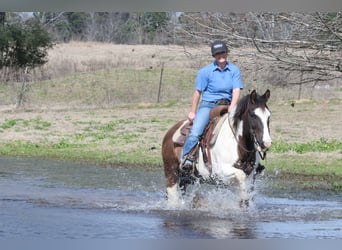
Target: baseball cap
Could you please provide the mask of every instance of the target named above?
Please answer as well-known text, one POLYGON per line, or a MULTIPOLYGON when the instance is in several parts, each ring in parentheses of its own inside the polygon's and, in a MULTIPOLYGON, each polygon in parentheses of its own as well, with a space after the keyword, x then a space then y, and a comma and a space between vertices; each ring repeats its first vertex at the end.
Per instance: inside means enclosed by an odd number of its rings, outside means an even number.
POLYGON ((223 41, 214 41, 211 46, 211 50, 212 56, 214 56, 218 53, 223 52, 228 52, 228 49, 226 45, 223 41))

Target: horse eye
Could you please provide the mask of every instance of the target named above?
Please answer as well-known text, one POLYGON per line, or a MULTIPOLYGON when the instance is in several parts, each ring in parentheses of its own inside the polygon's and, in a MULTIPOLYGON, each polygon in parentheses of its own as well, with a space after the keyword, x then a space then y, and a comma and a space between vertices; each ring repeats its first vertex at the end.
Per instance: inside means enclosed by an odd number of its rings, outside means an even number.
POLYGON ((251 118, 255 119, 257 117, 255 113, 253 112, 250 113, 251 118))

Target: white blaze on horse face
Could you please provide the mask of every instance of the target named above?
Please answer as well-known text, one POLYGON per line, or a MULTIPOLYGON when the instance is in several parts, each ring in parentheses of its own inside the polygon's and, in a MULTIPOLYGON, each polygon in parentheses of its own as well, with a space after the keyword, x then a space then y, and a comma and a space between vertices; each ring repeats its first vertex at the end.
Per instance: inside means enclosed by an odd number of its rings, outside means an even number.
POLYGON ((271 146, 272 140, 269 131, 268 124, 268 120, 270 116, 270 111, 266 108, 264 109, 258 108, 253 112, 261 119, 263 126, 263 142, 266 148, 270 148, 271 146))

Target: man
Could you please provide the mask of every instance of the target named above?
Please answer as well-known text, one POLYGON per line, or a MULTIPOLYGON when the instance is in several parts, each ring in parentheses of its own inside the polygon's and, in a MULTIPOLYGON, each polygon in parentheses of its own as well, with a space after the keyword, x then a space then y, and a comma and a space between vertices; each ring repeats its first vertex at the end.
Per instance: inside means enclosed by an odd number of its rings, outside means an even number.
POLYGON ((197 144, 201 135, 209 122, 209 117, 211 109, 223 102, 228 105, 228 112, 230 112, 237 103, 240 97, 240 93, 243 88, 243 84, 240 75, 240 71, 237 66, 227 61, 227 57, 229 51, 226 45, 223 41, 215 41, 211 46, 211 50, 212 56, 216 59, 212 63, 200 69, 198 72, 195 85, 195 90, 193 94, 191 110, 188 115, 188 119, 193 123, 189 136, 184 144, 181 161, 181 170, 188 171, 192 169, 193 159, 188 155, 190 152, 197 144), (197 111, 197 108, 201 98, 201 101, 197 111))

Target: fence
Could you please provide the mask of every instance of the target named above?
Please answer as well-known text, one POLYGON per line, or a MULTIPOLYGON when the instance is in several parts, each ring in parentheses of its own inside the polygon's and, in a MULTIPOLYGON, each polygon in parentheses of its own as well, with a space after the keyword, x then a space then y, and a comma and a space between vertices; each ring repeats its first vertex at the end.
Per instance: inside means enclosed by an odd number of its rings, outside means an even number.
MULTIPOLYGON (((22 82, 13 80, 0 84, 0 105, 13 105, 18 102, 19 96, 24 101, 23 105, 35 107, 48 106, 70 107, 123 105, 129 103, 135 103, 180 102, 186 102, 190 104, 197 70, 213 60, 208 47, 188 48, 177 46, 129 45, 121 45, 94 43, 74 43, 60 44, 50 51, 48 64, 32 70, 25 77, 26 91, 22 97, 22 82)), ((287 84, 286 73, 282 74, 272 72, 270 62, 262 61, 257 57, 252 49, 248 48, 236 51, 232 50, 228 61, 235 63, 240 67, 244 85, 244 94, 255 88, 262 93, 266 88, 271 89, 272 100, 285 100, 298 98, 298 90, 301 98, 324 98, 325 91, 329 97, 340 97, 341 91, 335 91, 341 83, 332 83, 318 84, 311 88, 311 85, 287 84), (272 79, 278 77, 277 81, 285 84, 272 85, 272 79)))

